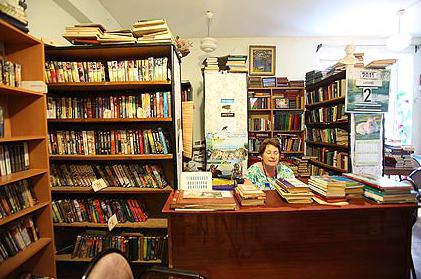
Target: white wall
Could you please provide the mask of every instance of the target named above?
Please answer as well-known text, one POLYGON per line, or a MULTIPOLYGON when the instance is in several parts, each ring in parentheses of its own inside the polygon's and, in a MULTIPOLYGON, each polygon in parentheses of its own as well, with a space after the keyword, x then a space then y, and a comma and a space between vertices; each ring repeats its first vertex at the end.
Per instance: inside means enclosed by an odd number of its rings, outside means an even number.
POLYGON ((413 107, 413 122, 412 129, 413 145, 415 146, 416 154, 421 154, 421 126, 420 122, 421 118, 421 64, 421 50, 417 50, 419 51, 414 55, 414 84, 413 107))
MULTIPOLYGON (((257 37, 255 38, 217 38, 218 47, 213 53, 207 54, 200 50, 200 38, 189 39, 193 44, 190 55, 182 59, 182 79, 188 80, 192 83, 195 106, 194 114, 193 137, 195 141, 202 139, 204 135, 203 118, 203 83, 201 71, 201 66, 204 59, 208 56, 222 56, 230 54, 243 54, 248 55, 248 49, 249 45, 276 45, 276 76, 286 76, 289 80, 305 79, 305 72, 319 68, 319 58, 316 52, 316 46, 321 43, 328 46, 336 46, 343 47, 347 44, 363 45, 384 44, 384 39, 380 38, 374 39, 363 38, 317 37, 280 37, 276 38, 268 37, 257 37)), ((355 51, 360 51, 358 46, 355 51)))

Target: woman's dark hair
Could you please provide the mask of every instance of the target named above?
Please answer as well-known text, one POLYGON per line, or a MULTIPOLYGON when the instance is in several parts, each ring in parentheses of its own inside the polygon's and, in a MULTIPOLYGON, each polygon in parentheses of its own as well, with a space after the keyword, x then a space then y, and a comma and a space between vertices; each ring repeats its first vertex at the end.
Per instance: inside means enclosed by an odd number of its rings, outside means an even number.
POLYGON ((265 151, 267 145, 270 145, 268 144, 275 146, 278 150, 280 154, 281 150, 281 149, 279 140, 275 138, 266 138, 260 145, 259 151, 259 155, 262 156, 265 151))

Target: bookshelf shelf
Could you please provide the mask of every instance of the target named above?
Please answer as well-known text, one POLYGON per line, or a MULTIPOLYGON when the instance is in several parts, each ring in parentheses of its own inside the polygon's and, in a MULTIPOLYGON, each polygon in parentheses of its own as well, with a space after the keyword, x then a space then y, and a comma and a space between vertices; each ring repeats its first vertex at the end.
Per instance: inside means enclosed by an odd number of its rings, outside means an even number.
POLYGON ((44 136, 24 136, 8 137, 0 138, 0 143, 12 142, 25 141, 41 140, 45 140, 46 138, 45 134, 44 136))
POLYGON ((45 207, 49 205, 49 203, 47 202, 42 202, 33 206, 22 210, 14 214, 8 216, 4 218, 0 219, 0 226, 2 226, 12 221, 27 215, 40 209, 45 207))
POLYGON ((300 133, 304 132, 304 130, 273 130, 273 133, 300 133))
POLYGON ((0 278, 4 278, 9 274, 20 267, 20 266, 35 255, 52 242, 52 238, 40 238, 40 239, 30 245, 16 255, 8 259, 4 262, 1 264, 0 273, 0 278))
POLYGON ((46 94, 42 93, 26 89, 19 87, 13 87, 1 84, 0 85, 0 93, 1 95, 16 96, 32 96, 39 97, 44 95, 46 94))
POLYGON ((318 160, 310 159, 309 161, 314 164, 326 169, 334 171, 341 173, 345 173, 348 172, 347 170, 339 168, 334 167, 319 161, 318 160))
POLYGON ((343 96, 341 97, 335 98, 328 100, 311 104, 312 105, 306 105, 306 108, 309 109, 315 108, 318 107, 330 105, 339 103, 343 103, 345 100, 345 96, 343 96))
MULTIPOLYGON (((128 223, 118 223, 115 228, 151 228, 149 229, 156 228, 160 228, 164 229, 168 228, 168 223, 167 219, 163 218, 150 218, 145 221, 146 222, 128 223)), ((56 223, 55 222, 54 227, 79 227, 100 228, 108 228, 107 224, 96 223, 80 222, 75 222, 73 223, 56 223)))
POLYGON ((105 90, 109 91, 114 90, 140 89, 165 89, 169 90, 171 87, 171 81, 127 81, 123 82, 83 82, 61 83, 51 83, 47 84, 50 91, 71 91, 73 92, 78 91, 92 91, 105 90))
POLYGON ((332 148, 346 150, 344 151, 348 151, 348 146, 342 145, 333 144, 321 142, 306 141, 307 144, 319 146, 332 148))
POLYGON ((10 174, 11 175, 0 176, 0 186, 2 186, 25 179, 33 177, 47 173, 47 169, 30 169, 28 170, 27 170, 10 174))
POLYGON ((170 193, 173 189, 169 186, 162 189, 150 188, 128 187, 108 187, 101 190, 95 193, 90 187, 80 187, 64 186, 62 187, 51 187, 51 192, 54 193, 91 193, 102 194, 100 193, 109 194, 127 194, 158 193, 156 194, 163 193, 170 193))
POLYGON ((302 87, 250 87, 247 89, 252 90, 268 90, 266 89, 273 90, 304 90, 304 88, 302 87))
POLYGON ((173 154, 142 154, 138 155, 50 155, 50 160, 79 160, 100 161, 104 161, 127 160, 169 160, 173 159, 173 154))
MULTIPOLYGON (((72 255, 70 254, 61 254, 55 256, 57 262, 91 262, 92 260, 92 258, 72 258, 72 255)), ((152 261, 130 261, 131 264, 160 264, 163 262, 160 260, 156 260, 152 261)))
POLYGON ((312 91, 320 87, 328 86, 328 85, 337 80, 344 79, 345 79, 346 75, 346 72, 344 71, 341 72, 336 74, 334 74, 323 79, 322 80, 310 85, 306 86, 306 90, 307 92, 312 91))
POLYGON ((314 126, 319 127, 321 126, 326 127, 333 126, 348 125, 349 123, 349 121, 347 120, 342 120, 344 121, 327 122, 322 122, 308 123, 305 125, 313 127, 314 126))
POLYGON ((48 119, 48 123, 112 123, 127 122, 127 123, 134 122, 132 123, 139 122, 173 122, 172 118, 108 118, 104 119, 98 118, 83 119, 77 118, 79 119, 48 119))
POLYGON ((248 109, 249 112, 269 112, 273 110, 270 109, 248 109))
POLYGON ((272 109, 272 111, 302 111, 300 112, 304 111, 303 109, 299 108, 294 108, 296 109, 292 108, 283 108, 281 109, 272 109))

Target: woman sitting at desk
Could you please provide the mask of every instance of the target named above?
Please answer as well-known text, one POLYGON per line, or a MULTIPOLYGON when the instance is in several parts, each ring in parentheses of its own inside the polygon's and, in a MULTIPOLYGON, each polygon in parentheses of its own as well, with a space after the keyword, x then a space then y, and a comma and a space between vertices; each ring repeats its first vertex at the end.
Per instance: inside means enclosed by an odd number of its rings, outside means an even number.
POLYGON ((275 182, 278 178, 289 178, 294 177, 293 171, 288 167, 279 162, 280 156, 280 144, 278 140, 274 138, 267 138, 261 143, 259 151, 259 156, 263 160, 254 164, 249 167, 246 173, 246 182, 254 184, 258 187, 263 190, 273 190, 275 182))

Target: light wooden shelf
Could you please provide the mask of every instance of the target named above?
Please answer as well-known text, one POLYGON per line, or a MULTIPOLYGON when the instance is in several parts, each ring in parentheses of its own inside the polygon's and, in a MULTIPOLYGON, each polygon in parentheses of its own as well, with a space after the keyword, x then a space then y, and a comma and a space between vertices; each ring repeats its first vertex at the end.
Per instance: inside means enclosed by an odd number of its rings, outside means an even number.
POLYGON ((29 178, 46 173, 48 171, 45 169, 31 169, 23 171, 22 171, 10 174, 11 175, 0 176, 0 186, 1 186, 18 181, 29 178))
POLYGON ((20 46, 27 45, 38 45, 42 42, 34 37, 33 37, 26 33, 25 33, 11 24, 3 20, 1 20, 0 25, 0 41, 9 44, 22 45, 20 46))
MULTIPOLYGON (((71 254, 61 254, 59 255, 55 254, 56 262, 91 262, 92 260, 92 258, 72 258, 71 254)), ((160 264, 163 262, 160 260, 142 261, 136 260, 138 261, 130 261, 131 264, 160 264)))
MULTIPOLYGON (((150 218, 145 221, 146 222, 128 223, 118 223, 115 228, 164 228, 168 228, 168 223, 167 219, 163 218, 150 218)), ((56 223, 55 222, 54 227, 79 227, 100 228, 108 228, 108 224, 95 223, 83 222, 75 222, 73 223, 56 223)))
POLYGON ((87 91, 112 90, 138 89, 152 89, 163 88, 170 89, 171 85, 171 81, 123 81, 121 82, 83 82, 61 83, 47 83, 49 91, 70 91, 74 92, 87 91))
POLYGON ((341 96, 341 97, 331 99, 319 102, 306 105, 305 107, 308 109, 316 108, 317 107, 329 105, 337 103, 341 103, 345 102, 345 96, 341 96))
POLYGON ((15 96, 32 96, 39 97, 44 95, 46 94, 42 93, 26 89, 19 87, 14 87, 1 84, 0 85, 0 94, 4 95, 15 96))
POLYGON ((111 160, 109 161, 122 160, 166 160, 173 159, 173 155, 171 154, 141 154, 139 155, 50 155, 50 160, 78 160, 95 161, 99 161, 103 160, 106 161, 111 160))
POLYGON ((345 173, 348 172, 347 170, 335 167, 332 166, 319 161, 318 160, 310 159, 309 162, 323 168, 327 169, 341 173, 345 173))
POLYGON ((254 130, 250 130, 247 132, 254 133, 268 133, 273 132, 271 130, 259 131, 254 130))
POLYGON ((172 122, 172 118, 154 118, 150 117, 152 118, 88 118, 82 119, 84 118, 66 119, 48 119, 49 124, 50 123, 104 123, 125 122, 172 122))
POLYGON ((6 137, 0 138, 0 143, 10 142, 27 141, 41 140, 45 140, 46 138, 46 136, 16 136, 12 137, 6 137))
POLYGON ((0 278, 5 278, 8 274, 12 272, 24 263, 35 255, 45 247, 52 241, 51 238, 41 238, 35 242, 31 244, 22 251, 10 258, 9 258, 4 262, 0 264, 0 278))
POLYGON ((173 189, 169 186, 162 189, 150 188, 128 187, 108 187, 101 190, 97 192, 94 192, 91 187, 84 187, 62 186, 60 187, 51 187, 51 193, 85 193, 98 194, 102 193, 107 194, 111 193, 120 194, 144 194, 155 193, 159 194, 160 193, 170 193, 173 189))
POLYGON ((273 109, 248 109, 249 112, 269 112, 273 109))
POLYGON ((304 132, 304 130, 273 130, 273 133, 300 133, 304 132))
POLYGON ((338 149, 342 149, 347 151, 348 150, 348 146, 346 145, 340 145, 327 143, 321 142, 306 141, 307 144, 319 146, 324 147, 328 147, 338 149))
POLYGON ((16 213, 0 219, 0 226, 2 226, 10 222, 27 215, 36 211, 49 205, 49 202, 41 202, 43 203, 39 203, 33 206, 22 210, 16 213))

